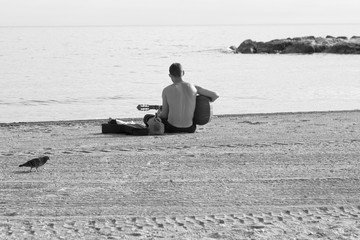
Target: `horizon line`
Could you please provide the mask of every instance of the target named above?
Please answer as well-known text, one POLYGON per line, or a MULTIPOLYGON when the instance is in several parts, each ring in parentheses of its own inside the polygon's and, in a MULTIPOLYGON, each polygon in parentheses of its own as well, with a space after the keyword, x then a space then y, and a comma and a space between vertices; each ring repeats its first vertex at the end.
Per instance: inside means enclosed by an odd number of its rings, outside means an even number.
POLYGON ((87 27, 91 28, 102 27, 182 27, 205 26, 213 27, 220 26, 274 26, 279 25, 277 26, 285 25, 283 26, 292 25, 297 25, 299 26, 304 25, 308 26, 309 25, 360 25, 360 23, 240 23, 238 24, 127 24, 101 25, 103 24, 95 25, 90 25, 92 24, 86 25, 8 25, 0 26, 0 28, 47 28, 51 27, 58 28, 72 28, 87 27))

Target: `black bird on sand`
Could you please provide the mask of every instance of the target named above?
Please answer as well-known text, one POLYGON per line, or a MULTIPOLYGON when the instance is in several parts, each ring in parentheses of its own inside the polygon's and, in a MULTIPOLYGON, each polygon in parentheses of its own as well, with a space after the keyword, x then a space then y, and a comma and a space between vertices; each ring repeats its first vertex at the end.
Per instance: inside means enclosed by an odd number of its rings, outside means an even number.
POLYGON ((35 158, 26 162, 26 163, 19 165, 19 167, 23 167, 23 166, 27 167, 31 167, 30 170, 31 173, 32 168, 36 168, 36 172, 37 170, 37 168, 45 164, 49 158, 48 156, 42 156, 44 157, 35 158))

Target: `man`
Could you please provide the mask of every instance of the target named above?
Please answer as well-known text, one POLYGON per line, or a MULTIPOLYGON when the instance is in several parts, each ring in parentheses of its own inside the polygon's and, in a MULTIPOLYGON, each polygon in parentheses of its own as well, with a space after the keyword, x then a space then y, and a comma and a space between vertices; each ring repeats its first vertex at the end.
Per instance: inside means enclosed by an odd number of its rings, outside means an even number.
MULTIPOLYGON (((219 96, 215 92, 199 87, 187 82, 183 81, 184 71, 182 65, 179 63, 173 63, 169 69, 169 75, 173 83, 165 88, 162 93, 162 110, 158 112, 158 117, 160 117, 165 126, 165 132, 171 133, 182 132, 192 133, 196 131, 196 126, 193 122, 194 113, 196 102, 196 98, 197 94, 203 95, 209 98, 211 102, 215 101, 219 96)), ((149 118, 153 116, 147 115, 143 118, 146 125, 149 118)))

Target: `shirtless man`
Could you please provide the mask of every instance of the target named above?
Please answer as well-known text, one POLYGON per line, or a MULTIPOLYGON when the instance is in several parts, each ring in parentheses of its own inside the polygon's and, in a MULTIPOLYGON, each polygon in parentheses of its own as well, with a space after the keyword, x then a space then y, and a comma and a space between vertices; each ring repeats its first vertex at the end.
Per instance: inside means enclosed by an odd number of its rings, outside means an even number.
MULTIPOLYGON (((212 102, 216 100, 219 96, 214 92, 200 87, 187 82, 183 81, 184 72, 183 68, 180 63, 173 63, 169 69, 169 75, 173 83, 165 88, 162 93, 162 110, 158 114, 165 126, 165 132, 171 133, 180 132, 185 132, 192 133, 196 131, 196 126, 193 122, 194 113, 196 102, 196 95, 198 94, 203 95, 209 98, 212 102)), ((144 122, 146 123, 150 116, 146 115, 144 118, 144 122)))

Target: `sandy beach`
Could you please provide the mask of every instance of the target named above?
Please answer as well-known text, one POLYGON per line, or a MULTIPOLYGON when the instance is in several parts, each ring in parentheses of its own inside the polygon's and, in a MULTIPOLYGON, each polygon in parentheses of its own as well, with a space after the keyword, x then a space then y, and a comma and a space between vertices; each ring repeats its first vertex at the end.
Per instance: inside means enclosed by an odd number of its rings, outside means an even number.
POLYGON ((108 120, 68 121, 0 124, 0 239, 285 239, 360 239, 360 111, 266 114, 215 116, 209 124, 197 128, 196 134, 170 134, 159 136, 130 136, 118 134, 101 134, 101 125, 108 120), (17 167, 30 159, 44 155, 50 156, 50 160, 36 171, 17 167))

